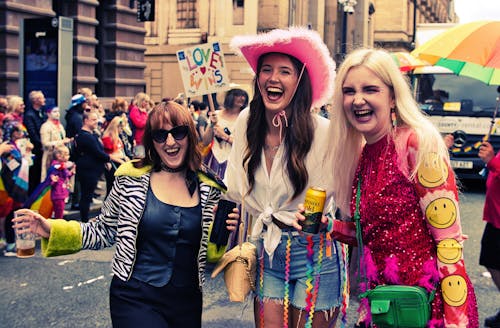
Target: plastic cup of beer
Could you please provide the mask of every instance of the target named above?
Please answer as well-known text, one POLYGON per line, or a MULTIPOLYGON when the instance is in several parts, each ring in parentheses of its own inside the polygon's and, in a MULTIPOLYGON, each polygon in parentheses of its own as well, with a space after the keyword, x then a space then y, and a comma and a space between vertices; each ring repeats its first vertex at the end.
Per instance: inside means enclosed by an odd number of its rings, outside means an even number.
MULTIPOLYGON (((31 232, 29 228, 15 228, 16 244, 16 254, 18 258, 28 258, 34 256, 35 252, 36 237, 34 233, 31 232)), ((17 217, 17 212, 13 214, 17 217)))

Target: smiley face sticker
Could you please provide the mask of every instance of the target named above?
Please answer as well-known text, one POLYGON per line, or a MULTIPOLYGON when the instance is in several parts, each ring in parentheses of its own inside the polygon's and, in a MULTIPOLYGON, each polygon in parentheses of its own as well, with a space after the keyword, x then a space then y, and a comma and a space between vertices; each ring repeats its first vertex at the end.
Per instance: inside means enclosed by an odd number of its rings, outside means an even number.
POLYGON ((425 154, 422 162, 418 169, 417 175, 419 183, 424 187, 431 188, 439 186, 445 183, 448 177, 448 168, 445 164, 443 160, 439 157, 437 153, 430 152, 425 154))
POLYGON ((457 218, 457 207, 455 203, 452 199, 445 197, 440 197, 430 202, 426 208, 425 214, 426 218, 431 225, 436 228, 440 229, 444 229, 449 227, 454 224, 457 218))
POLYGON ((464 304, 467 298, 467 285, 465 280, 462 276, 458 275, 451 275, 446 277, 442 280, 441 284, 443 299, 447 304, 451 306, 458 307, 464 304))
POLYGON ((452 238, 448 238, 443 240, 438 243, 437 248, 437 256, 439 261, 446 264, 453 264, 458 262, 462 257, 462 247, 458 241, 452 238))

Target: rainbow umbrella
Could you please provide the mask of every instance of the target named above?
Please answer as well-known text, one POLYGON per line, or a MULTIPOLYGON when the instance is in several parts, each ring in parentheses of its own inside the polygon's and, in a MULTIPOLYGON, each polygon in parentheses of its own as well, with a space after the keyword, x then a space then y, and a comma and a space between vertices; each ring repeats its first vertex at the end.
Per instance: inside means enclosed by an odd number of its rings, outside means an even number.
POLYGON ((476 21, 471 23, 461 24, 456 26, 434 37, 410 53, 415 57, 424 60, 435 66, 441 66, 449 69, 458 75, 465 76, 477 79, 489 85, 500 85, 500 21, 476 21))
POLYGON ((415 57, 410 54, 410 53, 402 51, 398 51, 400 52, 391 52, 391 55, 401 71, 403 72, 407 72, 412 70, 418 67, 428 66, 431 64, 415 57))

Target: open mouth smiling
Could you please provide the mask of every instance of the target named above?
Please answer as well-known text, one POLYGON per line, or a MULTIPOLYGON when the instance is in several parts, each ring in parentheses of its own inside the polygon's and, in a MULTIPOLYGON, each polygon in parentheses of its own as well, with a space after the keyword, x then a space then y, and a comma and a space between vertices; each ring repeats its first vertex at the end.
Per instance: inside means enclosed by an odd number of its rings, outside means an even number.
POLYGON ((373 111, 369 110, 355 110, 354 113, 355 117, 358 118, 368 117, 368 116, 372 115, 373 111))
POLYGON ((267 97, 272 101, 275 101, 281 98, 283 94, 283 90, 279 88, 275 87, 270 87, 266 88, 267 97))
POLYGON ((180 150, 180 147, 176 147, 174 148, 170 148, 165 150, 166 154, 170 156, 174 156, 178 154, 180 150))

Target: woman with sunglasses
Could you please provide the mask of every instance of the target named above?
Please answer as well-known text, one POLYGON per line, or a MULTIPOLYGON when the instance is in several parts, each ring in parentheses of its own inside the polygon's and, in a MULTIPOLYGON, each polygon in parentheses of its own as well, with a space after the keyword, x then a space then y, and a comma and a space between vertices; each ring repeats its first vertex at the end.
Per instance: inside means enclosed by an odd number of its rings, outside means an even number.
MULTIPOLYGON (((201 166, 201 152, 198 145, 198 138, 193 121, 186 108, 169 100, 158 104, 148 116, 143 137, 145 155, 143 159, 127 162, 119 167, 113 187, 95 221, 87 223, 59 220, 47 220, 41 216, 28 210, 17 211, 20 216, 16 221, 16 227, 28 227, 42 237, 42 251, 45 256, 67 254, 83 249, 99 249, 116 244, 116 251, 112 265, 113 277, 110 289, 110 303, 111 317, 114 327, 201 327, 202 297, 201 289, 205 279, 206 253, 209 226, 214 216, 214 209, 225 186, 201 166)), ((232 231, 239 217, 236 208, 228 220, 228 229, 232 231)))

